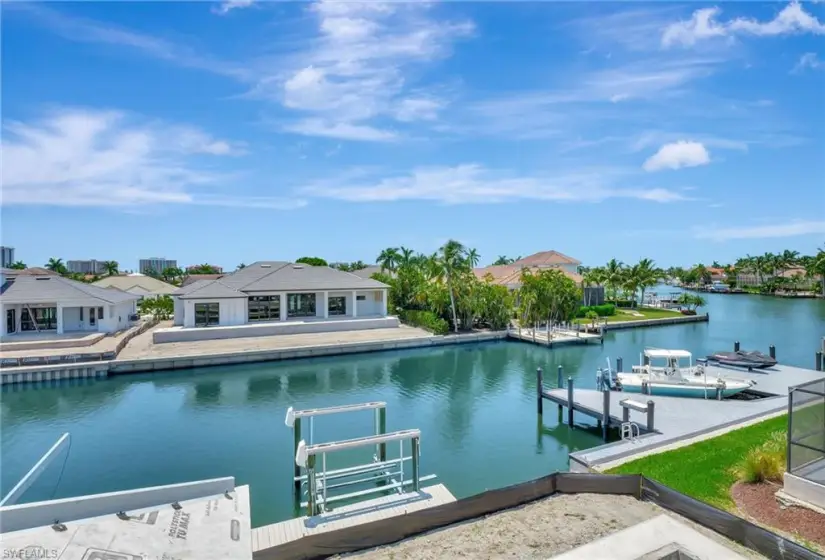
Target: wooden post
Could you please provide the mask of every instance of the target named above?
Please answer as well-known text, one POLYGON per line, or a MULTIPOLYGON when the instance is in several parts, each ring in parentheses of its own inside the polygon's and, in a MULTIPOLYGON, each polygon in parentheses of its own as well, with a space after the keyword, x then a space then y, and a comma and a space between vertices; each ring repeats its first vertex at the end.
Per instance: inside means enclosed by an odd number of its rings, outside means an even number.
POLYGON ((603 391, 603 406, 602 433, 603 439, 606 443, 608 440, 609 431, 610 411, 610 391, 603 391))
POLYGON ((411 439, 412 469, 413 492, 420 492, 420 483, 419 479, 420 477, 419 456, 420 452, 419 445, 420 445, 419 438, 415 437, 411 439))
POLYGON ((296 457, 299 444, 301 440, 301 418, 295 418, 293 426, 294 444, 292 459, 294 475, 294 489, 296 501, 300 503, 300 495, 301 483, 298 478, 301 474, 301 468, 296 461, 296 457))
MULTIPOLYGON (((376 425, 375 429, 376 435, 382 435, 386 433, 386 408, 376 408, 376 425)), ((378 444, 378 455, 379 461, 383 462, 386 461, 386 442, 384 443, 378 444)))
POLYGON ((739 352, 740 350, 740 343, 739 341, 735 341, 734 346, 734 352, 739 352))
POLYGON ((310 455, 307 459, 306 467, 307 469, 308 494, 307 507, 307 515, 310 517, 316 515, 316 510, 317 506, 316 502, 317 496, 315 466, 315 455, 310 455))
POLYGON ((573 395, 573 378, 569 376, 567 380, 568 398, 568 425, 572 427, 574 422, 574 409, 573 402, 574 404, 573 395))
POLYGON ((537 387, 537 413, 542 416, 543 413, 543 372, 541 367, 536 369, 537 387))
POLYGON ((776 359, 776 349, 774 345, 770 345, 769 350, 769 354, 771 358, 776 359))
POLYGON ((647 402, 648 407, 647 412, 647 428, 648 432, 654 431, 655 407, 655 402, 649 399, 647 402))

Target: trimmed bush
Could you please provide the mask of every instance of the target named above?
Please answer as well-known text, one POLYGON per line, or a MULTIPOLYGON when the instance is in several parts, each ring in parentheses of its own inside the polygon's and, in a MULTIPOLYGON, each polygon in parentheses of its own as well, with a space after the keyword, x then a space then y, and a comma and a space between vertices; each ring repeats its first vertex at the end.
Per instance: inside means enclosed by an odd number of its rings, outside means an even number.
POLYGON ((398 314, 401 321, 411 326, 419 327, 439 335, 443 335, 449 333, 449 323, 434 313, 429 311, 415 310, 403 310, 398 314))
POLYGON ((746 483, 756 483, 768 481, 781 483, 786 465, 786 454, 785 433, 777 431, 771 434, 770 438, 759 447, 751 449, 746 455, 737 472, 739 478, 746 483))
POLYGON ((612 304, 602 304, 604 305, 590 306, 582 306, 577 313, 576 317, 581 318, 587 317, 589 312, 594 312, 597 316, 602 317, 612 316, 616 314, 616 306, 612 304))

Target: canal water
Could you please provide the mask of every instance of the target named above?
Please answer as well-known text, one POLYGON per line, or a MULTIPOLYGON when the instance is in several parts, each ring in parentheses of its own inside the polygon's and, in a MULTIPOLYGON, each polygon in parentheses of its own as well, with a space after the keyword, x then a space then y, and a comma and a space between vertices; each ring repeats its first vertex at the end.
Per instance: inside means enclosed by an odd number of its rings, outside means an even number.
MULTIPOLYGON (((307 408, 386 400, 388 430, 419 428, 422 432, 422 474, 435 474, 459 498, 568 468, 568 452, 601 444, 594 422, 577 416, 575 430, 557 422, 556 407, 548 405, 540 423, 535 410, 535 368, 546 368, 548 384, 554 383, 558 364, 582 386, 595 386, 595 369, 622 355, 628 368, 645 346, 688 349, 698 356, 729 348, 739 339, 743 349, 765 350, 774 343, 780 362, 810 368, 825 331, 825 301, 791 300, 745 295, 707 294, 710 322, 607 333, 605 344, 548 349, 519 342, 501 342, 116 377, 100 381, 35 388, 24 386, 3 388, 0 409, 1 494, 5 494, 64 431, 72 434, 70 453, 54 462, 24 496, 24 502, 232 475, 238 484, 251 485, 253 527, 292 517, 292 432, 283 424, 286 407, 307 408)), ((370 435, 374 423, 371 412, 318 418, 315 431, 316 442, 370 435)))

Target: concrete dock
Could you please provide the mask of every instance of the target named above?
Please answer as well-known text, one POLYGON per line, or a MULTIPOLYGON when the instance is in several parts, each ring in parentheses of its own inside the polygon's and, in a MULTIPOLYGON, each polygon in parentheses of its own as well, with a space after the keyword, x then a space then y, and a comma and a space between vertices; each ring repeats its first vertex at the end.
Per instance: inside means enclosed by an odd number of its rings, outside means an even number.
POLYGON ((443 484, 425 487, 419 492, 412 492, 401 494, 393 494, 341 507, 314 517, 301 517, 257 528, 252 530, 252 548, 253 552, 276 546, 314 534, 350 527, 382 519, 398 516, 455 501, 455 498, 443 484))
MULTIPOLYGON (((783 365, 751 372, 741 369, 712 366, 707 367, 707 375, 756 381, 753 391, 768 397, 748 400, 729 399, 723 400, 644 395, 614 391, 609 391, 610 409, 609 425, 615 427, 622 425, 622 408, 619 402, 626 399, 644 402, 652 401, 655 405, 654 432, 645 433, 646 417, 643 412, 630 412, 630 421, 637 423, 642 435, 634 440, 627 439, 576 452, 570 453, 570 471, 584 472, 612 467, 636 456, 692 439, 713 432, 734 428, 787 410, 789 387, 810 381, 825 379, 823 372, 783 365)), ((573 408, 575 412, 601 421, 603 415, 603 393, 596 389, 573 389, 573 408)), ((568 407, 568 389, 544 387, 542 393, 548 401, 568 407)))
POLYGON ((549 333, 544 329, 520 328, 511 328, 506 332, 509 338, 551 347, 578 344, 601 343, 604 337, 600 334, 590 333, 584 331, 551 329, 549 333))

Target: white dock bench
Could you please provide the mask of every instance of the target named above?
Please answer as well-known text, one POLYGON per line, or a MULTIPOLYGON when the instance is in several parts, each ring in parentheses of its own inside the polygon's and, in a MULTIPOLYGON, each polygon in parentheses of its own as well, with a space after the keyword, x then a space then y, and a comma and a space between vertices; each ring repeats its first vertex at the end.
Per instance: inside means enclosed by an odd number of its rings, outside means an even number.
POLYGON ((622 408, 623 414, 623 422, 630 422, 630 410, 645 413, 647 418, 647 425, 646 429, 649 433, 654 431, 654 420, 655 402, 651 400, 644 402, 637 401, 627 398, 629 399, 624 399, 619 402, 622 408))

